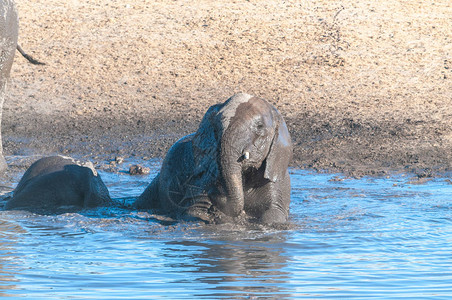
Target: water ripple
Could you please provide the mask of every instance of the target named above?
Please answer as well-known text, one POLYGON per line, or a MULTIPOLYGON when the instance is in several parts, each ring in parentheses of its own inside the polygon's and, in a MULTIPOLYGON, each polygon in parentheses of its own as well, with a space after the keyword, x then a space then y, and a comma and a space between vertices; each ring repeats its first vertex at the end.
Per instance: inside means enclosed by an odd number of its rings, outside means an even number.
MULTIPOLYGON (((452 186, 443 178, 437 178, 417 184, 408 176, 399 175, 387 178, 370 178, 352 179, 337 175, 291 170, 292 184, 291 224, 286 230, 280 230, 258 226, 240 226, 233 224, 214 226, 186 223, 164 224, 153 214, 117 208, 105 208, 65 214, 44 216, 21 211, 0 211, 0 296, 65 299, 69 298, 128 299, 170 298, 175 299, 197 298, 208 299, 271 299, 370 298, 375 299, 406 298, 424 298, 447 299, 452 297, 452 254, 451 250, 452 238, 452 186)), ((153 172, 147 176, 131 176, 124 173, 100 172, 115 199, 131 202, 137 197, 156 173, 158 164, 150 163, 153 172)), ((20 176, 11 176, 15 181, 20 176)))

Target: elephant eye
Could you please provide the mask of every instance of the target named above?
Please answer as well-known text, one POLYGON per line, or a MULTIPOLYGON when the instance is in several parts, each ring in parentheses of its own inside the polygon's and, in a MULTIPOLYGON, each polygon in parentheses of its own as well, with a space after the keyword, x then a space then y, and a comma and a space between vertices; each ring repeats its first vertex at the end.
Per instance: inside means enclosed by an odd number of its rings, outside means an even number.
POLYGON ((256 122, 255 128, 256 128, 255 130, 255 134, 259 136, 263 136, 265 133, 265 126, 263 122, 258 122, 257 124, 256 122))

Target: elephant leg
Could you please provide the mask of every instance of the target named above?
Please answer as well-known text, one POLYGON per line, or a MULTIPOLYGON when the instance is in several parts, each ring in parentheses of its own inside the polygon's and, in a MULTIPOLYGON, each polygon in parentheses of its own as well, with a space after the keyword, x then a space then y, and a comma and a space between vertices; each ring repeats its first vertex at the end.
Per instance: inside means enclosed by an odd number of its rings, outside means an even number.
POLYGON ((244 210, 242 210, 238 216, 234 217, 231 216, 223 212, 220 208, 221 206, 218 205, 218 203, 222 203, 223 204, 227 203, 227 198, 228 197, 223 194, 218 193, 218 190, 215 190, 210 196, 212 200, 213 205, 210 209, 210 213, 214 223, 218 224, 233 223, 241 223, 245 221, 246 221, 246 215, 244 210))
POLYGON ((290 200, 290 180, 287 176, 283 181, 274 182, 270 182, 260 187, 247 189, 247 196, 245 202, 245 211, 250 215, 258 219, 261 223, 266 224, 285 223, 288 219, 290 200))
POLYGON ((264 224, 279 224, 287 222, 287 218, 288 218, 287 214, 281 210, 278 206, 274 206, 276 207, 271 207, 263 213, 263 214, 260 218, 260 222, 264 224))
MULTIPOLYGON (((1 128, 2 114, 4 101, 5 97, 6 87, 6 82, 0 82, 0 130, 1 128)), ((7 166, 5 159, 3 155, 3 149, 2 136, 0 131, 0 172, 4 172, 2 171, 6 170, 7 166)))
MULTIPOLYGON (((18 16, 14 1, 10 0, 4 1, 5 0, 0 0, 0 123, 1 121, 1 113, 3 109, 3 106, 6 90, 7 81, 10 75, 10 71, 13 63, 18 37, 18 16)), ((1 140, 1 132, 0 135, 0 171, 5 170, 7 166, 3 154, 1 140)), ((1 129, 1 123, 0 125, 0 131, 1 129)))
POLYGON ((184 199, 184 202, 189 201, 194 203, 184 211, 182 215, 182 219, 189 221, 202 221, 206 223, 212 223, 213 221, 211 212, 212 204, 208 196, 197 196, 196 199, 184 199))
POLYGON ((196 199, 189 199, 194 203, 184 211, 182 218, 187 221, 201 221, 207 224, 214 224, 235 223, 240 222, 245 216, 244 212, 236 218, 232 217, 226 214, 216 207, 212 202, 209 196, 201 195, 203 196, 197 196, 196 199))

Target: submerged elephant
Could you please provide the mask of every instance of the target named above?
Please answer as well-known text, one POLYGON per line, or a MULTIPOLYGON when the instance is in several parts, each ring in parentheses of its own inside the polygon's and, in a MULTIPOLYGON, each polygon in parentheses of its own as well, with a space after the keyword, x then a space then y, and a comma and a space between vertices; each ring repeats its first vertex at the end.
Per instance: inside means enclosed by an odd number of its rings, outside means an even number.
POLYGON ((226 102, 210 107, 196 132, 177 141, 168 152, 163 162, 160 172, 134 204, 139 209, 157 208, 174 217, 189 220, 203 220, 207 222, 228 222, 241 215, 245 214, 267 224, 287 222, 290 200, 290 181, 288 166, 292 156, 292 143, 285 121, 277 109, 263 99, 240 93, 229 98, 226 102))
POLYGON ((112 202, 107 188, 99 175, 90 162, 82 164, 68 157, 58 156, 53 156, 40 159, 31 165, 23 176, 13 192, 13 197, 5 204, 5 209, 22 209, 42 211, 48 211, 103 206, 112 202))
MULTIPOLYGON (((17 45, 18 33, 18 17, 14 2, 11 0, 0 0, 0 130, 1 128, 1 121, 3 105, 6 91, 7 81, 8 81, 17 45)), ((0 132, 0 172, 6 169, 6 163, 3 154, 2 141, 0 132)))

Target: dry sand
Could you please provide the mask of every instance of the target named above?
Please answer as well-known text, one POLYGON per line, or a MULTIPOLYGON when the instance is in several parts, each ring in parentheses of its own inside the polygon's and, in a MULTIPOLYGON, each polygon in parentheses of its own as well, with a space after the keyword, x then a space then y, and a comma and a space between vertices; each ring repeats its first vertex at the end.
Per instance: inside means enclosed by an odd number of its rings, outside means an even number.
POLYGON ((28 53, 45 62, 46 66, 32 66, 17 54, 11 76, 11 83, 5 105, 2 128, 6 155, 19 155, 60 153, 107 160, 116 156, 162 157, 174 141, 195 130, 207 108, 240 91, 263 97, 273 103, 285 117, 294 142, 294 167, 343 172, 355 175, 382 174, 392 171, 416 172, 423 176, 452 170, 452 2, 448 0, 436 1, 298 1, 148 0, 133 1, 95 0, 91 1, 17 0, 20 19, 20 44, 28 53))

